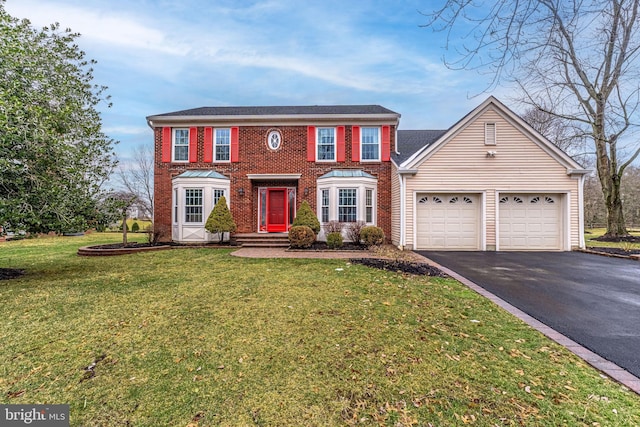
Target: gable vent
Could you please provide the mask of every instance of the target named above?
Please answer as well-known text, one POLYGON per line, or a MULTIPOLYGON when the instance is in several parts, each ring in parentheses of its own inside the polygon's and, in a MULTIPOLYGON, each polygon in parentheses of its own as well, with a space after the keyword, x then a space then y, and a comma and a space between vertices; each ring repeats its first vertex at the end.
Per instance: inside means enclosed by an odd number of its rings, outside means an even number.
POLYGON ((485 145, 496 145, 496 124, 494 123, 485 123, 485 145))

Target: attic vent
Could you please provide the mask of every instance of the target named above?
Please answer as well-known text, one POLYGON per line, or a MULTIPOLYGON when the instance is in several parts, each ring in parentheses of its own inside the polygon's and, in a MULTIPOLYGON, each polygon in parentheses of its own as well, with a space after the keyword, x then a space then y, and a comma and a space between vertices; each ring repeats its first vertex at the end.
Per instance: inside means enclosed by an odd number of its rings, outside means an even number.
POLYGON ((490 146, 496 145, 496 124, 494 123, 485 123, 485 145, 492 145, 490 146))

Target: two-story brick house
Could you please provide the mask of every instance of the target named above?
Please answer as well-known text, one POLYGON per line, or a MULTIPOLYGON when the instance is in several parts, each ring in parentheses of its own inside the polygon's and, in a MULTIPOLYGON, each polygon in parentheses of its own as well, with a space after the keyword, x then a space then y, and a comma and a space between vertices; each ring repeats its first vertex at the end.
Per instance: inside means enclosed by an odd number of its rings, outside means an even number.
POLYGON ((305 199, 318 214, 321 224, 335 220, 343 222, 361 221, 381 227, 387 236, 391 236, 391 154, 395 149, 396 128, 401 115, 378 105, 350 105, 346 106, 206 107, 150 116, 146 120, 155 133, 155 225, 172 231, 170 239, 180 242, 201 242, 215 239, 203 228, 207 218, 220 196, 225 196, 240 233, 258 232, 263 233, 286 232, 293 221, 300 203, 305 199))
POLYGON ((226 197, 240 233, 274 233, 287 231, 302 200, 308 201, 322 223, 363 221, 381 227, 392 244, 408 249, 485 250, 570 250, 584 246, 583 203, 583 186, 586 170, 550 142, 494 97, 490 97, 446 130, 398 130, 400 115, 378 105, 272 107, 224 107, 200 108, 147 117, 155 136, 155 225, 171 230, 170 239, 181 242, 200 242, 214 239, 204 229, 205 220, 220 196, 226 197))

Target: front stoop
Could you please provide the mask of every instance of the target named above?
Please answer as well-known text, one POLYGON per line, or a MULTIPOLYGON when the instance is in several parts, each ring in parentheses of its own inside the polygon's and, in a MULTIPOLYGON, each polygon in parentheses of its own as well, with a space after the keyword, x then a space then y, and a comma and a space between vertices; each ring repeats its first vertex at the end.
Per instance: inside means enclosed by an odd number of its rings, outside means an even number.
POLYGON ((261 247, 266 248, 273 247, 288 248, 290 245, 288 238, 288 233, 243 233, 239 234, 235 234, 233 238, 238 246, 247 247, 261 247))

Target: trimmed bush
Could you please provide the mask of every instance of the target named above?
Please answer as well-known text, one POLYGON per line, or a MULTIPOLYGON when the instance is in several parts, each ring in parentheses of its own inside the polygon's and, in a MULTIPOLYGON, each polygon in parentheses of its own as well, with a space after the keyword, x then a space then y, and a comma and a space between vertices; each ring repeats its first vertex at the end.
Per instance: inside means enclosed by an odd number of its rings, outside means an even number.
POLYGON ((361 229, 361 240, 364 245, 368 247, 376 245, 380 245, 384 243, 385 238, 383 230, 379 227, 373 226, 366 226, 361 229))
POLYGON ((300 206, 296 214, 296 217, 292 225, 293 226, 307 226, 313 231, 316 236, 320 231, 321 228, 320 223, 316 215, 311 208, 307 201, 303 201, 300 206))
POLYGON ((327 235, 327 241, 326 239, 327 246, 331 249, 335 249, 339 248, 343 246, 343 238, 341 232, 332 232, 327 235))
POLYGON ((140 228, 138 223, 137 222, 133 222, 131 229, 132 232, 139 232, 140 228))
POLYGON ((343 228, 344 228, 344 224, 338 221, 333 220, 335 221, 330 221, 323 226, 325 233, 329 234, 332 233, 341 233, 343 228))
POLYGON ((347 233, 347 238, 354 243, 359 244, 361 243, 361 234, 362 228, 366 226, 366 223, 363 221, 359 221, 351 223, 348 225, 346 233, 347 233))
POLYGON ((220 237, 219 243, 223 242, 225 232, 234 232, 236 229, 236 224, 227 206, 226 197, 221 196, 208 217, 204 228, 211 233, 219 233, 220 237))
POLYGON ((290 244, 292 248, 300 248, 298 249, 310 248, 315 241, 316 235, 310 227, 302 225, 304 226, 292 226, 289 231, 288 236, 290 244))

